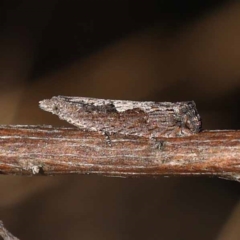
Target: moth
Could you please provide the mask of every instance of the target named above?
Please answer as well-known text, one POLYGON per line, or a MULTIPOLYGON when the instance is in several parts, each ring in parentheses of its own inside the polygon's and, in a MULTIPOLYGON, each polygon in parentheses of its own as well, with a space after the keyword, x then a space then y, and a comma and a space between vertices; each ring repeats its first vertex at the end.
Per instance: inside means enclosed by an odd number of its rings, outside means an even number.
POLYGON ((117 100, 64 96, 57 96, 39 102, 41 108, 56 115, 61 119, 85 131, 96 131, 101 132, 107 135, 118 134, 151 138, 157 138, 162 137, 166 138, 173 137, 182 137, 191 135, 197 133, 201 130, 201 120, 193 101, 179 102, 159 102, 147 101, 145 102, 137 101, 117 100))

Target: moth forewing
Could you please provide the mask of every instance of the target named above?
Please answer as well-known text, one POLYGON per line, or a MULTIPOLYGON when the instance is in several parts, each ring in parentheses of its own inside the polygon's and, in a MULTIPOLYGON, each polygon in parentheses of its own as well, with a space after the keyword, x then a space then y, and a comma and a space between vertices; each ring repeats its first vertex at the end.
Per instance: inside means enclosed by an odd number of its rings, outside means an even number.
POLYGON ((173 102, 145 102, 117 100, 101 99, 78 97, 57 96, 40 102, 40 107, 45 110, 57 115, 60 119, 65 120, 81 129, 88 131, 99 131, 109 133, 109 134, 116 133, 127 135, 132 135, 152 138, 153 137, 168 137, 187 136, 199 132, 201 129, 201 120, 193 101, 171 103, 173 102))

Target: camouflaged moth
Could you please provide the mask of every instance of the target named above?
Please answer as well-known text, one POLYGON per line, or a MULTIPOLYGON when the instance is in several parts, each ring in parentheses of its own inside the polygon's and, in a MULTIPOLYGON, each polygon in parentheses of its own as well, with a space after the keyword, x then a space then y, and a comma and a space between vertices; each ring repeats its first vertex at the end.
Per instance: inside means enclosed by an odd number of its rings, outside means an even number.
POLYGON ((56 114, 59 118, 68 122, 85 131, 95 131, 102 132, 108 135, 115 134, 131 135, 150 138, 167 137, 182 137, 191 135, 197 133, 201 130, 201 120, 193 101, 181 102, 155 102, 147 101, 145 102, 137 101, 100 99, 81 97, 77 97, 57 96, 50 99, 40 101, 40 107, 44 110, 56 114))

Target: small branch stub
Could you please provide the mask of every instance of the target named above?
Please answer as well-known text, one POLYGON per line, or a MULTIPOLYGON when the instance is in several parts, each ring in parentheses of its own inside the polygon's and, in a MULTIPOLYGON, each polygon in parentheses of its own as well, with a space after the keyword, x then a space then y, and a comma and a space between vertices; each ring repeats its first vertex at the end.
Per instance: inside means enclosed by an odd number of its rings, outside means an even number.
POLYGON ((19 240, 19 239, 13 236, 4 226, 2 221, 0 221, 0 236, 1 236, 3 240, 19 240))

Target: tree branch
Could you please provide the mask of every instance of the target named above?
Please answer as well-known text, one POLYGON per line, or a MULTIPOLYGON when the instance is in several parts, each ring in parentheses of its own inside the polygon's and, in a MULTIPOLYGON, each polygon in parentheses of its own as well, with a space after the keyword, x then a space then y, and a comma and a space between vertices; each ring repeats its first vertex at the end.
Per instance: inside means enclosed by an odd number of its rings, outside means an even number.
POLYGON ((4 226, 1 220, 0 222, 0 235, 3 239, 4 240, 19 240, 19 239, 13 236, 4 226))
POLYGON ((32 175, 47 175, 76 173, 83 174, 89 174, 93 173, 108 176, 120 176, 124 177, 139 176, 180 175, 207 175, 236 180, 240 180, 240 131, 206 131, 186 137, 164 138, 159 138, 155 140, 150 140, 147 138, 124 136, 115 134, 110 136, 111 140, 111 147, 105 137, 96 132, 86 132, 73 128, 54 128, 50 126, 19 126, 0 126, 0 174, 7 174, 32 175))

